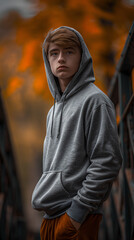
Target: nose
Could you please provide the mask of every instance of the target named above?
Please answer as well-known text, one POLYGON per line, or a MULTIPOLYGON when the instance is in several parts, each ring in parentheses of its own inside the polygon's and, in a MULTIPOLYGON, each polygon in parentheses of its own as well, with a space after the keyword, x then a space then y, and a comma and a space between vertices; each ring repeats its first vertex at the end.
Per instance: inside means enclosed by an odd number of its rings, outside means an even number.
POLYGON ((65 58, 63 53, 62 50, 59 54, 58 59, 59 64, 60 63, 65 62, 65 58))

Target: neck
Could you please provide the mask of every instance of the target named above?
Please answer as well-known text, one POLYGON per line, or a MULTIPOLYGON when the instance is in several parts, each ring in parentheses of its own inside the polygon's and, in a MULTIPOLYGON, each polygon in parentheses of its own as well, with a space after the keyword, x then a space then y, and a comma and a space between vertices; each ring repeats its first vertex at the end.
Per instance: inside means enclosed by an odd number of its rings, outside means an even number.
POLYGON ((68 79, 58 79, 59 81, 60 87, 62 92, 64 92, 67 86, 71 80, 70 78, 68 79))

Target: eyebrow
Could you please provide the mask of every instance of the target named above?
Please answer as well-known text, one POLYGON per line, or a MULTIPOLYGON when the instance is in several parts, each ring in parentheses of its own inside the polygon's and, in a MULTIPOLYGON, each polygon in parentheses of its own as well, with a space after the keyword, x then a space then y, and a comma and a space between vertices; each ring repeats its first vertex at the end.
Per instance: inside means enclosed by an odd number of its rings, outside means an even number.
MULTIPOLYGON (((58 51, 60 49, 56 48, 52 48, 54 49, 49 50, 48 54, 49 52, 49 54, 55 51, 58 51)), ((71 50, 75 50, 75 48, 73 47, 66 47, 62 49, 69 50, 70 49, 71 50)))
POLYGON ((58 51, 58 49, 56 48, 49 50, 49 54, 50 53, 54 51, 58 51))

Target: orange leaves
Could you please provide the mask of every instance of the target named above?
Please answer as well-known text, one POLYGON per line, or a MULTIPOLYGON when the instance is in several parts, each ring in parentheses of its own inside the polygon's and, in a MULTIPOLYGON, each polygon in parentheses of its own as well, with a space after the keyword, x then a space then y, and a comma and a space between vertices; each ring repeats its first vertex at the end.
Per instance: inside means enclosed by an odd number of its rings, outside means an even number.
POLYGON ((36 94, 43 97, 46 100, 52 99, 52 97, 47 84, 47 80, 45 78, 45 80, 39 76, 37 76, 34 81, 33 84, 33 88, 36 94))
MULTIPOLYGON (((39 67, 43 64, 41 45, 44 39, 43 39, 49 29, 58 27, 62 25, 67 25, 76 28, 83 35, 93 59, 95 74, 97 79, 96 83, 98 86, 100 81, 105 82, 105 78, 110 79, 113 75, 115 70, 115 66, 120 57, 120 54, 123 48, 130 26, 130 22, 133 17, 133 12, 134 8, 123 4, 121 1, 111 1, 101 0, 103 1, 95 0, 69 0, 65 1, 59 0, 45 0, 47 1, 40 0, 38 4, 41 11, 36 16, 26 19, 14 15, 14 20, 8 18, 4 23, 8 25, 5 31, 4 27, 2 33, 6 37, 1 40, 0 50, 1 56, 0 61, 3 57, 2 67, 0 72, 2 79, 6 78, 9 83, 8 89, 11 89, 11 85, 16 83, 16 89, 21 86, 21 80, 15 81, 17 75, 27 79, 31 78, 34 82, 33 87, 36 93, 44 96, 44 92, 49 91, 44 76, 44 68, 39 67), (8 26, 9 21, 13 24, 8 26), (6 73, 5 69, 9 69, 6 73), (9 75, 11 79, 8 81, 9 75), (110 53, 112 57, 110 59, 110 53)), ((104 82, 104 86, 100 83, 101 87, 104 91, 107 86, 104 82)), ((45 96, 48 96, 49 94, 45 92, 45 96)), ((15 91, 8 90, 10 93, 15 91)), ((4 82, 4 89, 6 84, 4 82)))
POLYGON ((100 35, 102 34, 102 30, 97 22, 98 21, 92 20, 90 16, 86 15, 83 20, 82 26, 83 24, 83 29, 85 32, 90 34, 91 35, 100 35))
POLYGON ((46 81, 45 81, 39 76, 37 76, 34 81, 33 86, 33 87, 35 91, 38 95, 44 95, 44 88, 45 90, 46 81))
POLYGON ((90 5, 90 1, 86 0, 81 0, 83 1, 79 0, 75 0, 71 1, 73 0, 68 0, 67 3, 67 7, 71 8, 72 9, 80 8, 83 9, 88 10, 88 9, 90 5))
POLYGON ((48 100, 52 99, 52 97, 48 87, 47 80, 44 68, 44 64, 40 64, 42 65, 39 68, 38 66, 38 71, 34 73, 33 89, 36 94, 36 95, 41 96, 46 100, 48 100))
POLYGON ((33 62, 34 54, 36 50, 36 45, 37 47, 38 41, 36 40, 32 40, 30 41, 24 45, 23 54, 21 61, 18 67, 19 72, 20 71, 24 71, 31 66, 32 66, 33 62))
POLYGON ((4 96, 7 97, 8 97, 21 87, 23 83, 23 79, 16 76, 12 78, 9 80, 9 83, 7 87, 4 91, 4 96))
POLYGON ((61 25, 66 25, 64 24, 65 22, 65 18, 64 20, 65 16, 64 11, 63 12, 62 8, 56 7, 51 9, 50 10, 50 14, 51 16, 49 20, 51 25, 53 29, 60 27, 61 25), (62 24, 61 23, 62 21, 62 24))

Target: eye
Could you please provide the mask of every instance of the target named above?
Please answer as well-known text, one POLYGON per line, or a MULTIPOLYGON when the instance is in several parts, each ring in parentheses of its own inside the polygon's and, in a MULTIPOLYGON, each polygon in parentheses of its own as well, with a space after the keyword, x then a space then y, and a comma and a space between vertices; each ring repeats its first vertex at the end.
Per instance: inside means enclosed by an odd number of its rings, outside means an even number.
POLYGON ((52 51, 51 56, 57 56, 58 53, 57 52, 53 52, 52 51))
POLYGON ((69 50, 65 53, 69 55, 74 53, 72 52, 74 51, 69 50))

